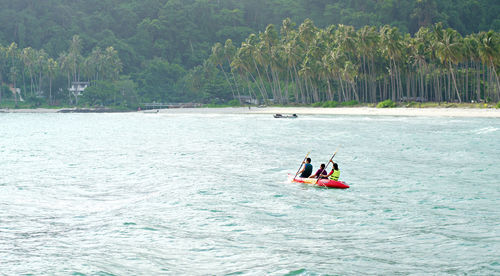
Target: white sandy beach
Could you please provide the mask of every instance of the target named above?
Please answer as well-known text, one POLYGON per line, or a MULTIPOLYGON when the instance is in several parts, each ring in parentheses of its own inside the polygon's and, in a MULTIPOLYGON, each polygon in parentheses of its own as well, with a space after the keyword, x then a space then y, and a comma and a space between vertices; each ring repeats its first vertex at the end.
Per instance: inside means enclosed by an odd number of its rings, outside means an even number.
POLYGON ((445 108, 376 108, 366 107, 332 108, 295 108, 265 108, 263 109, 257 108, 248 113, 265 114, 277 114, 318 115, 354 115, 377 116, 411 116, 434 117, 479 117, 500 118, 500 109, 489 109, 445 108))
MULTIPOLYGON (((347 115, 378 116, 411 116, 434 117, 457 117, 500 118, 500 109, 452 108, 389 108, 355 107, 333 108, 292 107, 269 107, 261 108, 253 107, 249 110, 248 107, 240 107, 236 108, 193 108, 165 109, 159 110, 159 113, 211 113, 234 114, 283 114, 312 115, 347 115)), ((62 109, 0 109, 0 113, 57 113, 62 109)), ((156 110, 147 110, 145 111, 137 111, 140 113, 156 113, 156 110)))
POLYGON ((39 108, 37 109, 0 109, 0 113, 56 113, 60 111, 62 109, 49 109, 39 108))
MULTIPOLYGON (((252 107, 251 109, 245 108, 204 108, 168 109, 160 110, 159 113, 168 113, 172 114, 179 113, 213 113, 236 114, 278 114, 289 115, 293 114, 302 115, 342 115, 381 116, 404 116, 439 117, 457 117, 500 118, 500 109, 449 108, 384 108, 386 109, 367 107, 326 108, 298 107, 270 107, 260 108, 252 107)), ((156 111, 142 111, 148 113, 156 113, 156 111)))

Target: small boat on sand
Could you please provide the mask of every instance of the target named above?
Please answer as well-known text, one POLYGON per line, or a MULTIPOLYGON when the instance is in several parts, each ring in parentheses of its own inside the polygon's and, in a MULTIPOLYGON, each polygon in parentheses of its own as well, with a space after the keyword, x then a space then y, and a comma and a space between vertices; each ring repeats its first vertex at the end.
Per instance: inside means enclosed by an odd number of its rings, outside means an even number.
POLYGON ((272 115, 275 117, 273 118, 298 118, 297 114, 287 115, 277 114, 272 115))

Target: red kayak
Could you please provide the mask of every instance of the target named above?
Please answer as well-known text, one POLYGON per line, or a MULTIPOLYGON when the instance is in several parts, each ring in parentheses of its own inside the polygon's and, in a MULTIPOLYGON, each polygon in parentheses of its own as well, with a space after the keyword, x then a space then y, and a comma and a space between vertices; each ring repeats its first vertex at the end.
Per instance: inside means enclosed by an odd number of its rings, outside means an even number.
MULTIPOLYGON (((321 187, 333 188, 342 189, 347 189, 350 187, 345 182, 332 180, 328 179, 320 179, 318 182, 317 179, 311 178, 302 178, 298 177, 294 179, 292 179, 292 182, 308 184, 315 185, 321 187)), ((292 174, 291 179, 293 176, 292 174)))

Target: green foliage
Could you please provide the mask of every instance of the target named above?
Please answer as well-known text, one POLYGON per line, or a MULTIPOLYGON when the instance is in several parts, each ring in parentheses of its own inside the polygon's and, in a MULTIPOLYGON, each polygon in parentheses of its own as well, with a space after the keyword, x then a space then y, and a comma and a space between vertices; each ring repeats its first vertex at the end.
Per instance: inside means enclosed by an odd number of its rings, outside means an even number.
POLYGON ((25 102, 31 106, 31 108, 37 108, 41 106, 46 103, 46 100, 44 98, 35 96, 33 95, 34 96, 29 95, 25 100, 25 102))
POLYGON ((324 102, 322 105, 322 107, 327 108, 333 108, 338 107, 339 103, 335 101, 326 101, 328 102, 324 102))
POLYGON ((132 80, 126 77, 122 77, 122 78, 114 82, 115 88, 117 89, 120 96, 120 101, 117 103, 115 99, 115 107, 118 103, 122 108, 136 109, 140 103, 137 93, 137 84, 132 80))
POLYGON ((4 99, 9 99, 13 98, 13 94, 11 92, 9 87, 5 85, 1 85, 0 90, 1 94, 1 98, 4 99))
POLYGON ((221 71, 217 69, 213 63, 206 61, 202 66, 198 66, 189 71, 186 77, 182 80, 181 85, 185 88, 184 93, 189 95, 190 100, 195 99, 204 103, 224 104, 234 99, 232 87, 221 71))
POLYGON ((396 105, 392 100, 388 99, 388 100, 383 101, 377 104, 377 108, 391 108, 396 107, 396 105))
POLYGON ((240 106, 240 102, 237 100, 232 100, 228 102, 228 105, 230 106, 237 107, 235 106, 240 106))
POLYGON ((106 81, 99 81, 93 86, 89 87, 84 91, 82 101, 87 104, 91 106, 99 106, 112 105, 117 95, 119 96, 119 91, 112 82, 106 81))
POLYGON ((298 26, 288 18, 282 21, 281 38, 276 32, 275 25, 269 25, 260 34, 250 34, 233 55, 226 55, 223 43, 216 43, 212 49, 212 55, 206 62, 216 64, 234 94, 238 87, 245 89, 248 84, 248 93, 258 94, 262 100, 273 99, 277 103, 311 104, 317 107, 322 106, 320 99, 330 98, 340 102, 342 106, 356 106, 361 102, 374 104, 381 100, 426 102, 431 101, 440 102, 444 101, 459 102, 488 97, 496 100, 500 97, 493 72, 498 71, 500 64, 500 34, 492 31, 469 35, 465 38, 451 28, 444 29, 442 23, 434 24, 431 28, 423 27, 414 35, 402 33, 398 28, 387 25, 381 27, 367 26, 357 30, 353 26, 333 25, 323 28, 317 28, 309 18, 298 26), (238 76, 228 77, 229 72, 238 76))
POLYGON ((179 82, 186 72, 179 64, 172 64, 165 60, 160 58, 156 58, 146 63, 144 70, 134 75, 134 79, 138 82, 139 88, 138 88, 140 97, 146 102, 179 102, 185 100, 183 93, 174 86, 179 82))
MULTIPOLYGON (((418 107, 422 107, 422 103, 418 103, 413 101, 411 102, 409 102, 405 104, 405 107, 409 108, 418 107)), ((431 103, 427 104, 427 107, 429 107, 428 105, 431 103)), ((435 106, 430 106, 433 107, 435 106)))
POLYGON ((83 92, 82 103, 91 106, 108 106, 121 107, 127 109, 135 109, 138 105, 136 90, 136 84, 132 81, 128 79, 122 79, 114 82, 108 81, 99 81, 94 85, 89 87, 83 92))
POLYGON ((500 101, 499 101, 496 106, 496 108, 500 108, 500 101))
MULTIPOLYGON (((368 101, 363 95, 369 94, 363 86, 364 80, 388 77, 388 71, 401 70, 420 72, 413 64, 430 65, 424 80, 429 87, 431 78, 448 70, 446 63, 459 67, 457 57, 463 56, 462 49, 479 49, 479 53, 473 53, 475 65, 498 68, 499 60, 494 57, 494 65, 485 64, 489 56, 498 57, 496 32, 500 31, 500 6, 497 0, 413 0, 389 1, 267 0, 244 1, 240 0, 208 1, 204 0, 150 0, 26 1, 0 0, 0 81, 22 88, 22 97, 43 92, 47 104, 76 104, 76 99, 66 91, 73 81, 88 81, 93 86, 103 81, 112 83, 125 76, 137 84, 135 102, 160 101, 164 102, 195 101, 227 103, 240 93, 264 100, 273 98, 283 105, 292 101, 305 103, 326 98, 290 93, 283 97, 277 95, 285 87, 300 87, 301 91, 327 91, 325 71, 320 70, 323 61, 330 62, 334 70, 331 74, 342 78, 344 87, 332 81, 333 90, 357 91, 359 95, 334 96, 335 101, 341 102, 353 100, 368 101), (484 47, 462 47, 460 33, 464 35, 490 29, 494 32, 482 34, 478 40, 490 42, 484 47), (299 58, 286 62, 298 70, 290 75, 278 68, 269 74, 271 64, 279 68, 285 61, 284 49, 288 49, 299 58), (436 22, 443 22, 443 36, 434 34, 432 30, 413 40, 409 37, 424 27, 432 29, 436 22), (231 44, 223 43, 217 55, 217 68, 205 62, 211 54, 211 45, 231 39, 231 44), (243 41, 246 46, 240 56, 253 61, 257 64, 237 64, 236 49, 243 41), (337 49, 334 61, 322 58, 333 48, 337 49), (367 78, 367 68, 371 64, 363 61, 374 61, 373 76, 367 78), (354 30, 367 25, 375 27, 375 37, 366 27, 365 32, 354 30), (284 29, 279 26, 286 17, 290 17, 290 24, 284 29), (305 23, 295 29, 293 21, 305 23), (252 70, 251 74, 240 74, 245 69, 252 70), (363 33, 368 34, 365 41, 360 40, 363 33), (280 83, 273 83, 278 77, 283 77, 280 83), (435 46, 437 51, 430 53, 429 49, 435 46), (251 39, 250 33, 258 34, 251 39), (385 45, 378 45, 381 39, 385 45), (262 69, 258 74, 254 69, 262 69)), ((493 95, 493 88, 482 88, 481 95, 493 95)), ((369 100, 374 102, 391 93, 386 91, 369 100)), ((398 79, 396 83, 406 82, 404 73, 397 72, 398 79)), ((101 96, 92 100, 102 101, 101 96)), ((392 100, 400 100, 391 95, 392 100)))
POLYGON ((359 102, 355 100, 350 100, 352 101, 343 102, 342 101, 341 106, 348 107, 350 107, 354 106, 359 105, 359 102))

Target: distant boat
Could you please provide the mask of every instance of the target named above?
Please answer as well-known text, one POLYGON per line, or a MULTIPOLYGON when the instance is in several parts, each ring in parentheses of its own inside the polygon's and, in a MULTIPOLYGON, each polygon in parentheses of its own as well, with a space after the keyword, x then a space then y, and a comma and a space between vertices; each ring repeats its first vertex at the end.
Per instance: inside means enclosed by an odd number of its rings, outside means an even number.
POLYGON ((295 114, 290 115, 274 114, 274 116, 273 114, 274 118, 297 118, 299 117, 295 114))

